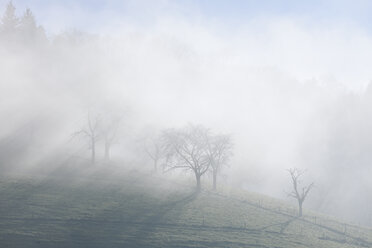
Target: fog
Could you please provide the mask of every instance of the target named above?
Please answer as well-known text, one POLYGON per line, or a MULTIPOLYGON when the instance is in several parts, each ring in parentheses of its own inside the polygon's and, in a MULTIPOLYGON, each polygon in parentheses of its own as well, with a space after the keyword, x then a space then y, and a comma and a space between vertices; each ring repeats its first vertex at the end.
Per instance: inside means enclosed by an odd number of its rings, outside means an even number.
MULTIPOLYGON (((160 132, 164 129, 182 127, 190 123, 201 124, 217 132, 231 134, 234 145, 234 154, 229 166, 222 171, 221 180, 226 184, 290 201, 285 192, 290 191, 291 183, 287 169, 295 167, 307 170, 303 180, 316 184, 306 203, 307 208, 368 225, 372 225, 372 218, 370 214, 372 183, 369 179, 372 139, 371 97, 372 37, 368 31, 352 23, 310 23, 300 18, 287 16, 255 16, 237 26, 232 26, 204 15, 195 4, 185 5, 175 2, 159 1, 150 5, 148 1, 128 2, 132 15, 119 16, 109 3, 98 17, 85 10, 83 5, 57 4, 42 7, 35 1, 29 5, 35 16, 36 26, 21 25, 14 30, 6 30, 2 25, 0 37, 0 169, 2 175, 38 173, 47 175, 64 166, 80 172, 90 166, 75 161, 89 161, 89 148, 85 138, 73 134, 83 129, 89 117, 118 115, 122 116, 118 142, 113 145, 111 155, 116 167, 133 167, 151 171, 151 163, 141 147, 143 137, 152 132, 160 132), (138 15, 143 9, 148 14, 138 15)), ((21 16, 27 5, 14 1, 17 16, 21 16)), ((97 144, 97 161, 103 158, 103 143, 97 144)), ((4 13, 7 2, 1 1, 0 12, 4 13)))

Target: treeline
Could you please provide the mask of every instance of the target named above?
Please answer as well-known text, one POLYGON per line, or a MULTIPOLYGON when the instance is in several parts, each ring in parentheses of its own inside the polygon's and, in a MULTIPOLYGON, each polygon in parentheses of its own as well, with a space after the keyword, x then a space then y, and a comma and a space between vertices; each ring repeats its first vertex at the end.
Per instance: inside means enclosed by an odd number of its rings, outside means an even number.
POLYGON ((153 143, 153 153, 148 152, 149 156, 153 159, 155 167, 158 164, 159 160, 163 160, 162 165, 165 170, 184 169, 182 170, 192 171, 195 177, 197 189, 201 189, 201 177, 207 172, 211 172, 213 176, 213 189, 216 190, 217 184, 217 176, 220 172, 223 166, 227 166, 232 154, 233 146, 230 135, 224 134, 214 134, 211 130, 200 125, 190 125, 179 129, 169 129, 165 130, 157 137, 158 141, 153 143))
MULTIPOLYGON (((190 124, 182 128, 177 128, 160 130, 155 134, 144 137, 143 142, 143 149, 150 159, 153 161, 154 171, 158 172, 160 167, 164 173, 168 171, 178 169, 192 172, 195 177, 197 190, 201 190, 201 178, 209 171, 213 176, 213 189, 216 190, 217 186, 217 177, 223 167, 227 166, 233 154, 233 146, 230 134, 215 134, 212 130, 201 125, 196 125, 190 124)), ((103 142, 104 152, 104 157, 103 161, 110 162, 110 151, 113 145, 118 144, 123 137, 121 133, 124 119, 122 114, 110 115, 93 116, 88 115, 86 124, 79 130, 73 133, 73 137, 82 138, 87 142, 91 155, 91 163, 93 166, 96 162, 96 151, 98 143, 103 142)))
POLYGON ((1 19, 0 26, 0 42, 7 45, 15 44, 19 43, 26 44, 38 45, 45 43, 47 39, 45 31, 43 27, 38 25, 37 24, 35 17, 32 12, 28 7, 21 16, 16 16, 16 9, 11 1, 9 2, 6 7, 5 11, 1 19))

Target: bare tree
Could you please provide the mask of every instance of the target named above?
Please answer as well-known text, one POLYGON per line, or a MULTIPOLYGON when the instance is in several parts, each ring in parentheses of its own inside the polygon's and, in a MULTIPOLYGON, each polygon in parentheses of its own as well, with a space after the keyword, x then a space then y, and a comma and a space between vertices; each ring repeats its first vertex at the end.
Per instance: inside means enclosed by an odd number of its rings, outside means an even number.
POLYGON ((96 116, 92 121, 92 119, 89 113, 86 125, 80 130, 74 133, 74 136, 82 136, 88 139, 89 143, 89 147, 91 150, 91 163, 95 165, 96 155, 96 143, 99 137, 99 132, 98 127, 99 129, 100 119, 96 116))
POLYGON ((166 156, 166 161, 165 166, 171 170, 176 169, 192 170, 196 179, 196 186, 199 191, 201 188, 201 177, 208 171, 210 164, 208 153, 208 140, 209 130, 201 126, 190 125, 185 128, 177 130, 173 129, 164 131, 162 138, 164 151, 166 156))
POLYGON ((106 118, 102 121, 101 130, 104 141, 105 152, 104 153, 104 159, 107 163, 110 159, 110 153, 112 145, 117 141, 118 135, 119 130, 122 123, 123 117, 123 115, 119 115, 115 116, 111 115, 112 116, 106 116, 106 118))
POLYGON ((217 186, 217 176, 220 171, 222 166, 227 165, 228 161, 232 155, 232 146, 231 139, 229 135, 217 135, 215 136, 211 136, 208 141, 208 153, 210 161, 210 167, 212 171, 213 177, 213 189, 216 190, 217 186))
POLYGON ((291 197, 295 198, 298 202, 299 209, 298 216, 301 217, 302 215, 302 207, 303 203, 312 187, 314 186, 314 183, 312 183, 299 189, 301 181, 300 183, 300 178, 304 173, 305 172, 295 168, 292 168, 287 171, 291 174, 290 175, 292 180, 293 187, 293 191, 288 194, 291 197))
POLYGON ((154 171, 157 172, 158 170, 158 166, 160 161, 163 157, 163 153, 161 140, 159 136, 154 136, 156 137, 150 137, 145 140, 145 144, 144 145, 146 153, 151 159, 153 161, 154 171))

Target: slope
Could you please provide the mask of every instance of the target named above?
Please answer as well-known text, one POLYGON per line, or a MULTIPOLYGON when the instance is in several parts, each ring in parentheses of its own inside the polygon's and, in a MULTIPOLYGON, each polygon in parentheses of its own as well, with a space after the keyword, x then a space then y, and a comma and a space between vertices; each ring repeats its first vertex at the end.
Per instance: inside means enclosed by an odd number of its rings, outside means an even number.
POLYGON ((372 247, 372 230, 338 221, 329 217, 305 211, 305 216, 300 219, 295 217, 296 212, 294 207, 272 198, 235 189, 224 189, 218 192, 214 192, 207 190, 197 193, 191 185, 167 180, 162 177, 133 171, 122 173, 99 170, 83 175, 66 175, 58 173, 44 177, 2 178, 0 182, 0 247, 372 247))

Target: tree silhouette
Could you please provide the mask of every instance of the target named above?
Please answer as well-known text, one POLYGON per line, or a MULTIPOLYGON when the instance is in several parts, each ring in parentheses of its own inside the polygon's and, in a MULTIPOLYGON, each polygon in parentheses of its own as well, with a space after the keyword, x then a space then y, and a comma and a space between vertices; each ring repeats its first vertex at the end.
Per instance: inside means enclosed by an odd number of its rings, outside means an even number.
POLYGON ((174 129, 166 130, 163 134, 163 146, 166 158, 165 166, 171 170, 176 169, 181 169, 190 170, 195 174, 197 190, 201 190, 201 177, 208 171, 210 164, 208 153, 208 140, 209 130, 201 126, 190 125, 185 128, 176 130, 174 129))
POLYGON ((16 10, 11 0, 7 5, 7 6, 3 15, 1 19, 1 23, 0 30, 3 37, 3 38, 7 38, 9 39, 14 38, 15 34, 16 36, 17 28, 19 27, 20 21, 15 12, 16 10))
POLYGON ((110 161, 110 153, 112 145, 116 143, 118 138, 119 130, 123 121, 123 115, 106 115, 104 119, 102 120, 101 125, 101 131, 104 141, 105 150, 104 153, 104 158, 106 162, 110 161))
POLYGON ((304 173, 304 172, 300 170, 295 168, 292 168, 288 170, 290 174, 293 186, 293 191, 288 194, 289 196, 294 198, 297 199, 299 208, 298 216, 301 217, 302 215, 302 207, 303 203, 312 187, 314 186, 314 183, 312 183, 299 189, 300 185, 300 179, 299 179, 304 173))
POLYGON ((216 136, 211 136, 208 141, 208 153, 210 161, 210 167, 212 171, 213 177, 213 189, 216 190, 217 188, 217 176, 220 171, 222 166, 226 165, 228 161, 232 155, 232 146, 231 139, 229 135, 214 135, 216 136))
POLYGON ((96 157, 96 143, 99 137, 99 126, 101 121, 100 118, 96 117, 92 120, 92 119, 89 113, 86 125, 83 127, 78 131, 73 134, 73 136, 80 136, 86 138, 88 141, 89 147, 91 150, 91 163, 95 165, 96 157))
POLYGON ((33 37, 37 35, 37 27, 35 18, 33 14, 29 8, 27 8, 22 17, 19 24, 21 32, 24 33, 22 34, 29 37, 33 37))
POLYGON ((153 162, 154 170, 155 174, 158 170, 159 162, 163 157, 164 153, 162 146, 161 139, 162 138, 157 135, 152 137, 147 137, 145 141, 144 142, 144 147, 145 151, 148 156, 152 161, 153 162))
POLYGON ((0 29, 1 39, 8 42, 19 44, 19 43, 24 45, 29 44, 33 45, 40 44, 42 45, 47 40, 45 32, 43 27, 37 25, 35 18, 31 10, 27 8, 21 18, 18 18, 15 13, 16 9, 11 1, 10 1, 7 6, 5 11, 1 19, 0 25, 0 29))
POLYGON ((37 26, 37 24, 34 16, 32 12, 28 7, 20 20, 19 28, 22 40, 32 44, 33 43, 37 43, 42 44, 47 40, 45 32, 43 27, 41 26, 37 26))

